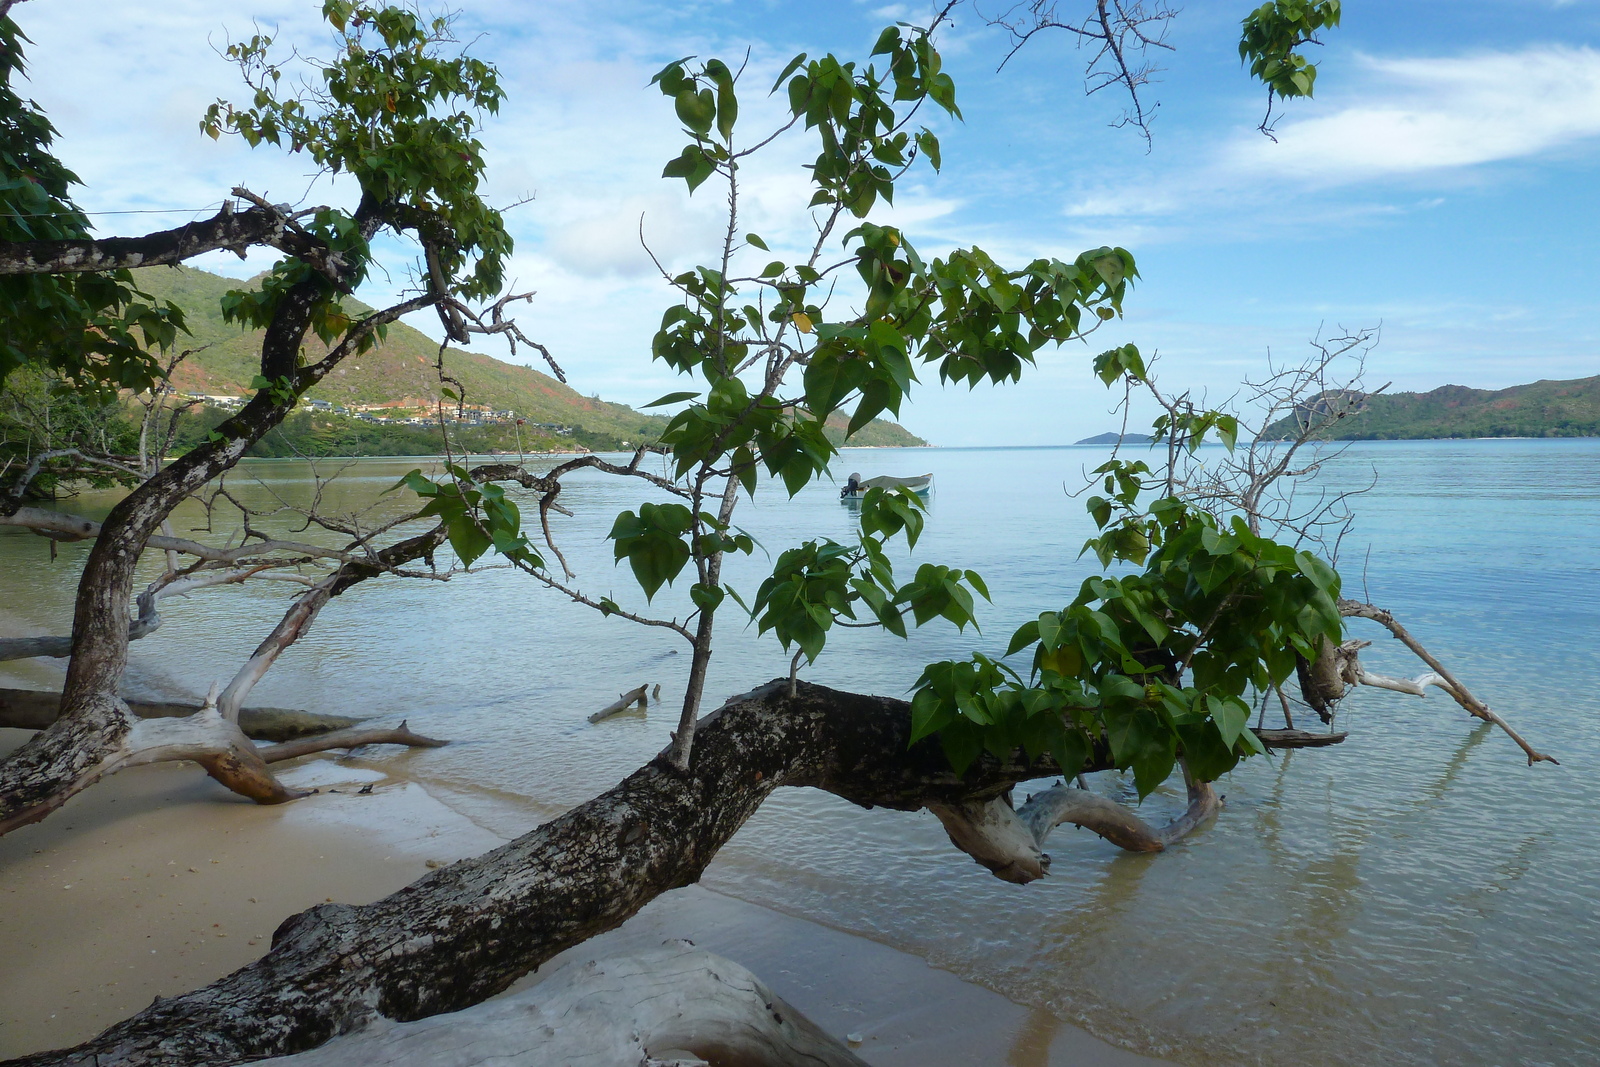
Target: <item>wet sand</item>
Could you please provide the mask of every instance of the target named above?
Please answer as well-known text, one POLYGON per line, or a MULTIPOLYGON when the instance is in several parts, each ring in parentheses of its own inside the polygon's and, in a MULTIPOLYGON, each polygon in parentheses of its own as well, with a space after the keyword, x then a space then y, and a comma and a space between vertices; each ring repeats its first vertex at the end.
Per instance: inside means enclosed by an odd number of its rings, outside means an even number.
MULTIPOLYGON (((161 765, 125 771, 91 789, 42 823, 0 838, 0 1058, 76 1043, 150 1003, 221 977, 266 952, 274 928, 287 916, 323 901, 365 903, 394 891, 437 865, 480 853, 502 841, 410 782, 383 771, 321 755, 283 772, 290 784, 324 791, 294 804, 265 809, 231 796, 191 765, 161 765)), ((991 1063, 1024 1066, 1134 1067, 1158 1062, 1117 1049, 1044 1012, 1031 1010, 893 948, 692 886, 659 898, 621 928, 578 947, 556 960, 626 953, 680 937, 741 962, 830 1033, 860 1036, 862 1058, 884 1067, 991 1063)), ((0 753, 23 742, 26 732, 0 729, 0 753)))

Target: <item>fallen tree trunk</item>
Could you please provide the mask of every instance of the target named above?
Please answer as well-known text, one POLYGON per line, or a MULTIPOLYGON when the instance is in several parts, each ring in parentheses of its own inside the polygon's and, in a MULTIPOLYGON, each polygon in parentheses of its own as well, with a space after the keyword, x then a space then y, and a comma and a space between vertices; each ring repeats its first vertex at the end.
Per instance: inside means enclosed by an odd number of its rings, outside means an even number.
MULTIPOLYGON (((283 708, 248 708, 241 711, 239 724, 245 735, 254 740, 285 742, 353 727, 364 721, 359 718, 283 708)), ((60 694, 46 691, 0 688, 0 727, 37 730, 45 729, 55 722, 60 712, 60 694)), ((185 717, 200 711, 203 705, 180 703, 127 701, 128 707, 140 719, 185 717)))
POLYGON ((569 963, 530 988, 457 1012, 401 1024, 380 1023, 336 1039, 312 1051, 261 1062, 280 1067, 345 1067, 356 1062, 368 1067, 492 1067, 514 1061, 526 1063, 529 1047, 538 1047, 536 1062, 564 1067, 730 1063, 753 1067, 865 1067, 865 1062, 770 991, 752 972, 732 961, 676 941, 671 947, 634 956, 569 963))
POLYGON ((368 905, 324 904, 282 923, 267 956, 206 988, 159 1001, 78 1048, 23 1057, 19 1065, 217 1065, 307 1050, 383 1019, 410 1021, 478 1004, 566 948, 619 925, 661 892, 694 883, 729 838, 779 785, 821 788, 860 805, 915 810, 930 802, 951 805, 989 801, 1023 780, 1108 768, 1111 754, 1102 747, 1084 768, 1061 769, 1049 758, 999 760, 985 753, 963 776, 955 775, 933 737, 909 746, 910 713, 905 701, 845 693, 802 682, 792 698, 786 678, 734 699, 701 721, 690 767, 679 772, 663 754, 604 794, 486 855, 436 870, 396 894, 368 905))

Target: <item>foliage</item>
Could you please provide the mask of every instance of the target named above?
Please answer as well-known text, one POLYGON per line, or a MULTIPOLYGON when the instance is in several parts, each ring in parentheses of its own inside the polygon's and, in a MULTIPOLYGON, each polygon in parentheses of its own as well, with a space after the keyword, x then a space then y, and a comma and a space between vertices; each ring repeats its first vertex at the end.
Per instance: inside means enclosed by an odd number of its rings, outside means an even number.
MULTIPOLYGON (((14 472, 22 469, 43 451, 74 449, 91 457, 114 457, 131 463, 139 448, 139 422, 122 403, 102 398, 98 391, 75 389, 48 373, 24 367, 12 373, 0 394, 0 471, 14 472)), ((49 498, 81 483, 97 489, 131 481, 128 472, 109 466, 76 463, 66 472, 46 468, 25 488, 24 497, 49 498)))
POLYGON ((407 473, 393 488, 408 487, 427 501, 418 516, 438 516, 445 526, 450 544, 464 567, 469 567, 491 549, 510 560, 536 568, 542 567, 544 563, 522 532, 520 511, 515 501, 508 498, 503 487, 493 484, 476 485, 467 470, 455 464, 446 464, 450 481, 435 483, 426 478, 419 469, 407 473))
POLYGON ((1069 774, 1082 765, 1096 737, 1107 737, 1117 767, 1132 770, 1141 796, 1165 781, 1180 754, 1197 777, 1211 781, 1233 767, 1239 757, 1263 751, 1247 724, 1247 695, 1284 682, 1295 671, 1295 652, 1313 659, 1318 638, 1340 639, 1342 624, 1336 607, 1339 577, 1317 557, 1253 534, 1240 516, 1227 523, 1171 497, 1142 510, 1128 509, 1087 546, 1103 556, 1144 565, 1142 570, 1122 577, 1089 577, 1072 603, 1019 628, 1006 654, 1035 649, 1028 681, 979 655, 970 664, 938 663, 925 670, 913 701, 914 737, 937 732, 953 765, 962 770, 984 748, 1001 755, 1020 745, 1031 755, 1052 752, 1069 774))
POLYGON ((889 537, 904 532, 908 548, 914 548, 924 523, 923 502, 910 490, 872 488, 865 494, 860 507, 861 531, 857 545, 849 547, 830 540, 808 541, 781 554, 770 576, 766 578, 748 608, 761 634, 771 630, 786 650, 795 644, 811 663, 822 651, 829 631, 835 623, 877 625, 904 639, 907 635, 904 616, 908 610, 918 627, 940 616, 964 630, 969 623, 976 628, 973 591, 988 599, 988 590, 979 573, 923 563, 912 581, 897 587, 886 547, 889 537), (873 622, 858 624, 857 605, 868 609, 873 622))
MULTIPOLYGON (((1043 348, 1079 338, 1118 316, 1137 270, 1131 253, 1113 246, 1007 268, 976 247, 924 258, 898 229, 866 219, 876 202, 892 203, 897 182, 922 157, 937 170, 941 151, 933 130, 913 123, 925 103, 959 119, 955 91, 928 30, 902 25, 883 31, 867 63, 796 55, 772 86, 787 97, 788 121, 776 132, 741 139, 739 75, 722 60, 684 58, 654 77, 689 142, 662 170, 693 193, 715 178, 727 184, 729 209, 721 260, 667 277, 680 297, 662 316, 651 354, 693 382, 650 406, 682 405, 659 438, 671 457, 671 478, 654 481, 683 502, 642 504, 619 515, 610 533, 617 562, 627 561, 647 600, 693 566, 691 619, 669 624, 694 643, 695 657, 674 759, 686 759, 714 615, 727 593, 799 660, 816 660, 834 626, 877 626, 904 637, 907 613, 917 626, 943 617, 964 630, 986 588, 972 571, 925 563, 905 585, 895 581, 886 543, 901 532, 913 548, 925 521, 914 494, 869 492, 855 544, 816 539, 784 551, 748 604, 720 580, 723 554, 752 547, 730 524, 740 490, 757 493, 761 468, 793 495, 828 471, 837 448, 822 431, 828 417, 849 410, 848 435, 900 403, 929 366, 946 382, 1015 382, 1043 348), (796 261, 775 258, 760 234, 737 235, 741 161, 793 129, 814 137, 818 152, 808 169, 816 244, 796 261), (842 259, 818 266, 839 222, 851 217, 842 259), (830 300, 842 285, 854 298, 854 309, 830 317, 830 300), (802 390, 785 395, 786 374, 803 366, 802 390)), ((1087 501, 1101 531, 1087 546, 1104 562, 1137 569, 1088 580, 1074 602, 1019 629, 1008 654, 1035 650, 1028 678, 985 656, 929 665, 915 687, 914 737, 937 734, 954 768, 962 772, 982 751, 1052 753, 1070 773, 1101 743, 1148 794, 1180 760, 1199 778, 1213 779, 1262 746, 1246 727, 1248 694, 1282 682, 1320 639, 1340 636, 1337 574, 1316 558, 1260 536, 1234 517, 1214 515, 1156 490, 1163 478, 1143 463, 1117 460, 1101 469, 1106 494, 1087 501)), ((1248 19, 1242 54, 1260 60, 1252 72, 1281 95, 1310 95, 1313 71, 1292 51, 1317 28, 1337 22, 1338 4, 1269 4, 1248 19)), ((1214 432, 1230 449, 1240 429, 1231 414, 1182 408, 1158 421, 1157 434, 1190 453, 1214 432)), ((1102 353, 1095 368, 1106 384, 1143 382, 1147 369, 1136 345, 1102 353)), ((607 597, 595 605, 608 614, 622 610, 607 597)))
MULTIPOLYGON (((304 258, 289 257, 276 264, 256 289, 229 292, 220 305, 225 321, 259 329, 270 323, 285 292, 304 282, 321 286, 310 320, 314 334, 327 346, 348 333, 354 321, 339 296, 360 283, 370 265, 372 220, 415 234, 423 247, 426 273, 436 297, 482 299, 498 293, 512 243, 499 212, 482 200, 483 146, 476 136, 482 113, 494 113, 503 95, 495 68, 465 53, 449 54, 451 18, 425 20, 409 8, 325 0, 321 9, 333 32, 336 55, 325 62, 290 53, 310 69, 310 75, 275 57, 273 38, 260 33, 226 48, 254 92, 248 107, 218 101, 209 107, 199 127, 214 139, 229 131, 254 147, 265 142, 302 154, 327 173, 352 175, 361 190, 361 202, 355 211, 324 207, 296 214, 290 221, 344 268, 337 284, 304 258)), ((383 339, 382 328, 357 335, 356 352, 364 352, 383 339)), ((300 393, 312 383, 296 380, 293 388, 300 393)))
MULTIPOLYGON (((315 81, 302 82, 271 54, 273 38, 261 34, 229 46, 226 53, 239 64, 255 93, 247 109, 220 100, 209 108, 200 128, 214 138, 229 130, 253 146, 266 142, 306 154, 317 166, 335 174, 347 172, 357 179, 364 197, 378 204, 403 204, 439 242, 439 260, 429 266, 453 280, 453 294, 483 299, 499 292, 511 244, 499 212, 485 204, 478 192, 485 165, 476 133, 481 112, 495 113, 503 94, 495 68, 467 54, 446 55, 440 46, 449 41, 450 19, 442 16, 426 21, 406 8, 327 0, 321 7, 336 36, 337 57, 313 64, 315 81)), ((330 212, 313 223, 335 248, 365 255, 342 212, 330 212)))
POLYGON ((1315 35, 1320 29, 1338 27, 1341 14, 1341 0, 1269 0, 1243 19, 1239 53, 1241 60, 1249 63, 1250 74, 1268 87, 1269 91, 1284 99, 1312 96, 1317 72, 1316 65, 1294 50, 1307 43, 1316 43, 1315 35))
MULTIPOLYGON (((62 275, 14 274, 0 277, 0 388, 19 367, 34 367, 103 403, 116 388, 147 389, 160 376, 160 363, 153 350, 170 349, 185 324, 177 307, 156 300, 137 287, 130 272, 124 271, 62 275)), ((0 17, 0 242, 34 242, 89 237, 90 221, 71 199, 71 189, 81 181, 52 154, 55 130, 35 102, 20 97, 13 83, 25 75, 22 44, 26 39, 9 16, 0 17)))
MULTIPOLYGON (((616 550, 656 585, 661 563, 707 567, 719 556, 705 536, 715 517, 697 506, 708 487, 730 476, 754 494, 762 467, 793 495, 828 469, 837 449, 823 427, 840 408, 851 408, 846 439, 884 411, 897 413, 920 365, 934 364, 942 380, 976 383, 1014 381, 1043 346, 1063 342, 1117 314, 1136 267, 1125 249, 1099 248, 1070 263, 1043 259, 1009 270, 975 247, 926 261, 897 229, 863 221, 843 235, 845 260, 818 270, 823 241, 800 263, 771 259, 766 241, 754 233, 726 245, 723 260, 670 278, 684 299, 664 313, 652 354, 683 374, 701 377, 709 389, 672 394, 657 403, 693 401, 674 416, 661 437, 692 497, 682 530, 618 538, 616 550), (861 312, 830 322, 825 304, 836 273, 851 267, 863 293, 861 312), (784 373, 804 363, 803 394, 783 397, 784 373), (764 363, 764 373, 751 385, 740 374, 764 363), (761 264, 744 275, 737 265, 746 258, 761 264)), ((808 169, 813 191, 808 207, 817 213, 824 242, 841 216, 864 217, 879 200, 892 203, 896 182, 922 156, 936 168, 940 161, 937 136, 911 122, 925 102, 959 118, 953 86, 927 31, 893 26, 880 34, 872 53, 884 66, 800 55, 788 64, 773 89, 787 93, 791 126, 813 132, 819 152, 808 169)), ((866 525, 879 510, 909 507, 897 499, 863 508, 865 530, 857 546, 815 541, 784 553, 750 606, 762 627, 815 658, 834 619, 853 619, 856 602, 865 601, 879 623, 903 634, 902 607, 919 623, 942 615, 962 625, 971 620, 967 572, 925 568, 913 584, 893 586, 879 534, 866 525)), ((691 141, 662 172, 695 190, 716 174, 736 184, 743 151, 738 150, 738 80, 724 62, 685 60, 668 65, 654 79, 691 141)))

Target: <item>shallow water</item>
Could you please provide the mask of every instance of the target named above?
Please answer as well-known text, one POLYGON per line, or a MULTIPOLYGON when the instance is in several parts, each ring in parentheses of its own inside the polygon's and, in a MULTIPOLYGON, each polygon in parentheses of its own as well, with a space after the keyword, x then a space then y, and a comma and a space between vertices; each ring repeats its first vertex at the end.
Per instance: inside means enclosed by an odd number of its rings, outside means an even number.
MULTIPOLYGON (((1128 856, 1088 834, 1062 829, 1050 840, 1054 877, 1022 888, 997 881, 953 850, 931 815, 858 810, 825 794, 786 790, 770 800, 706 874, 715 889, 883 940, 1119 1042, 1194 1064, 1565 1064, 1600 1059, 1600 926, 1593 899, 1600 880, 1600 695, 1600 440, 1371 443, 1354 446, 1331 473, 1350 486, 1379 475, 1343 553, 1347 590, 1394 610, 1450 667, 1563 765, 1528 768, 1514 746, 1437 693, 1425 699, 1365 690, 1344 703, 1345 744, 1250 761, 1221 784, 1226 808, 1215 824, 1162 856, 1128 856)), ((501 832, 515 832, 608 786, 665 745, 687 664, 687 646, 673 634, 600 617, 502 569, 447 582, 373 580, 340 597, 254 693, 250 702, 399 718, 466 743, 391 757, 453 804, 501 832), (661 683, 666 707, 589 726, 585 715, 640 682, 661 683)), ((1091 529, 1080 502, 1066 497, 1104 452, 1069 448, 847 452, 841 470, 937 476, 929 524, 916 558, 977 568, 994 593, 981 636, 933 625, 908 641, 845 630, 805 678, 899 695, 926 662, 980 647, 998 654, 1017 623, 1068 600, 1091 569, 1076 553, 1091 529)), ((229 675, 276 620, 290 591, 271 583, 166 603, 164 628, 132 647, 132 690, 191 696, 229 675)), ((586 589, 635 605, 630 575, 614 571, 604 534, 617 510, 649 498, 638 485, 577 474, 562 498, 578 517, 558 520, 557 536, 586 589)), ((51 566, 42 540, 0 533, 0 612, 61 633, 84 546, 67 544, 51 566)), ((854 518, 828 485, 742 504, 737 519, 773 553, 806 536, 850 537, 854 518)), ((725 624, 708 687, 708 705, 787 670, 777 644, 725 624)), ((310 492, 303 464, 253 461, 231 480, 255 501, 310 492)), ((353 462, 328 496, 341 507, 372 500, 414 462, 353 462)), ((1380 640, 1365 656, 1375 671, 1419 674, 1395 641, 1380 640)), ((56 667, 13 663, 7 675, 45 684, 56 667)), ((730 569, 748 593, 766 557, 730 569)), ((686 598, 666 590, 652 610, 682 615, 686 598)), ((75 499, 73 509, 103 513, 109 497, 75 499)), ((1171 791, 1145 806, 1175 807, 1171 791)), ((1098 787, 1125 790, 1109 773, 1098 787)))

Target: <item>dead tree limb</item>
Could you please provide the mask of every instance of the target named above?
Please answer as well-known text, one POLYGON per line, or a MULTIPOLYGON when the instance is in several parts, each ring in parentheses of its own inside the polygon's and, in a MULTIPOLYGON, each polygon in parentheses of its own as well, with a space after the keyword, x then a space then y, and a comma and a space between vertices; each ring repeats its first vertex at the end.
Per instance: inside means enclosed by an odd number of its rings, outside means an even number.
POLYGON ((200 764, 210 776, 233 791, 261 803, 282 803, 302 795, 279 785, 258 751, 236 724, 240 703, 271 663, 305 631, 328 600, 367 578, 386 573, 404 562, 430 554, 446 537, 442 525, 383 549, 370 560, 350 560, 296 600, 279 624, 236 676, 225 697, 230 703, 220 711, 214 697, 196 714, 180 720, 139 720, 123 700, 107 694, 99 714, 107 733, 64 751, 50 745, 73 726, 67 718, 72 672, 60 703, 63 714, 0 767, 0 835, 48 816, 73 796, 120 769, 163 760, 191 760, 200 764))
POLYGON ((1337 605, 1343 616, 1369 619, 1383 626, 1431 669, 1432 675, 1424 675, 1405 686, 1398 680, 1368 673, 1361 668, 1355 650, 1346 651, 1348 665, 1346 679, 1354 684, 1366 684, 1422 696, 1425 685, 1432 684, 1442 689, 1470 714, 1481 720, 1495 724, 1523 750, 1530 766, 1538 762, 1559 764, 1559 760, 1535 749, 1503 718, 1475 696, 1388 611, 1367 603, 1341 598, 1337 605))
POLYGON ((305 755, 336 749, 352 749, 369 745, 386 744, 434 748, 446 746, 449 742, 417 734, 409 729, 404 720, 397 728, 375 728, 355 727, 291 740, 257 750, 263 762, 269 764, 296 758, 305 755))
MULTIPOLYGON (((247 247, 269 245, 315 264, 321 273, 336 274, 342 263, 327 246, 294 227, 286 213, 270 205, 256 206, 237 212, 229 201, 214 217, 138 237, 85 238, 47 241, 0 243, 0 275, 94 272, 178 263, 210 251, 225 249, 242 253, 247 247)), ((246 196, 243 189, 234 189, 234 196, 246 196)))
POLYGON ((637 704, 641 706, 647 706, 648 700, 647 695, 648 685, 642 685, 621 695, 618 700, 588 717, 589 723, 594 724, 630 708, 637 704))
POLYGON ((1008 796, 952 805, 929 803, 928 808, 940 819, 953 843, 1002 880, 1024 885, 1048 874, 1049 858, 1041 848, 1054 827, 1067 822, 1089 830, 1127 851, 1159 853, 1216 814, 1221 804, 1210 784, 1193 779, 1185 770, 1189 800, 1186 812, 1161 827, 1152 827, 1127 807, 1089 790, 1062 782, 1029 798, 1020 810, 1013 810, 1008 796))
MULTIPOLYGON (((244 708, 237 721, 245 735, 255 741, 284 742, 356 727, 362 720, 354 717, 315 713, 303 710, 274 708, 244 708)), ((48 728, 60 714, 60 694, 46 691, 0 688, 0 727, 36 730, 48 728)), ((126 701, 130 711, 140 719, 185 717, 200 712, 202 705, 179 703, 126 701)))
MULTIPOLYGON (((259 564, 250 566, 213 569, 189 573, 170 572, 155 581, 137 598, 138 616, 129 623, 127 641, 137 640, 159 629, 163 621, 157 607, 159 601, 171 596, 185 595, 203 588, 244 582, 270 569, 274 564, 259 564)), ((28 658, 65 658, 71 654, 72 640, 71 636, 43 636, 39 637, 0 639, 0 661, 28 658)), ((297 575, 284 575, 297 580, 310 581, 297 575)))
MULTIPOLYGON (((258 540, 231 547, 217 547, 189 539, 159 535, 148 537, 145 543, 147 549, 177 552, 213 562, 234 563, 259 560, 273 555, 312 559, 323 558, 344 561, 360 558, 360 553, 307 543, 283 540, 258 540)), ((10 515, 0 515, 0 525, 22 527, 63 540, 81 540, 99 537, 102 525, 86 518, 35 507, 22 507, 10 515)))

